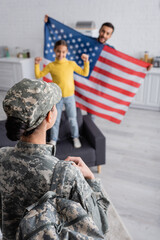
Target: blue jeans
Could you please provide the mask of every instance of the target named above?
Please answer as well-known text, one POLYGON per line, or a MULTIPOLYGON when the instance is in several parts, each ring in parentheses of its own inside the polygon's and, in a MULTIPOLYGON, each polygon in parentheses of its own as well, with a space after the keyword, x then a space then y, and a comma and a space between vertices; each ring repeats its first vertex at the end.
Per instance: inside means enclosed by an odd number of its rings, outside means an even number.
POLYGON ((76 109, 75 98, 73 94, 72 96, 68 97, 62 97, 62 98, 58 104, 56 104, 57 112, 57 117, 56 121, 54 125, 50 130, 50 136, 51 140, 57 141, 58 140, 59 128, 61 117, 62 112, 63 108, 63 103, 65 106, 66 113, 69 121, 70 126, 71 136, 73 138, 78 138, 79 136, 79 130, 77 120, 77 114, 76 109))

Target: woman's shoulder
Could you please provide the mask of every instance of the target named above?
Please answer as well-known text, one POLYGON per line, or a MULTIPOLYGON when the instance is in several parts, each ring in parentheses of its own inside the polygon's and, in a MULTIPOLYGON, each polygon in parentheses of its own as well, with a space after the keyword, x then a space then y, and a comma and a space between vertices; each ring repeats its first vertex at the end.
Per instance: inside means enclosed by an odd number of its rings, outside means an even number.
POLYGON ((61 177, 65 179, 65 182, 82 181, 83 177, 83 176, 78 168, 73 165, 72 162, 67 161, 63 160, 59 160, 56 165, 56 174, 61 175, 61 177))
POLYGON ((0 148, 0 166, 3 165, 3 162, 6 162, 6 158, 8 161, 10 157, 11 159, 12 155, 13 150, 14 152, 14 147, 4 147, 0 148))
POLYGON ((7 155, 8 154, 15 149, 13 148, 15 147, 4 147, 0 148, 0 158, 2 158, 2 157, 7 155))

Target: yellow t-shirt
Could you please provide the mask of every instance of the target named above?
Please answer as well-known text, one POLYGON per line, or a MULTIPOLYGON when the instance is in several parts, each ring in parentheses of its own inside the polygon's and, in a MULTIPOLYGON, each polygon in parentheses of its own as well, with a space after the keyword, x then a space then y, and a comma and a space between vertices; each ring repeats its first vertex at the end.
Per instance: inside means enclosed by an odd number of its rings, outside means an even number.
POLYGON ((55 83, 61 88, 62 92, 62 97, 68 97, 73 95, 74 93, 75 88, 73 74, 75 72, 83 76, 88 76, 89 72, 89 60, 88 62, 84 62, 84 69, 83 69, 76 64, 76 62, 72 61, 70 61, 65 58, 66 59, 58 60, 56 59, 55 61, 50 63, 41 71, 40 70, 39 64, 35 64, 35 74, 36 78, 40 78, 43 77, 49 73, 51 74, 52 80, 55 83))

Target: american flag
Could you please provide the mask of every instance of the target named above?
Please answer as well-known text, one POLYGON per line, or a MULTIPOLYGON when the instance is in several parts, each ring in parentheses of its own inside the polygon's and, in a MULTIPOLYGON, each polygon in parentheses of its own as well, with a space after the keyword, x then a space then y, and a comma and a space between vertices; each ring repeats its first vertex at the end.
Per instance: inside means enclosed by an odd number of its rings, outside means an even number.
MULTIPOLYGON (((44 61, 44 66, 55 59, 54 46, 55 42, 61 39, 65 40, 68 45, 68 50, 67 59, 74 61, 80 66, 83 67, 83 62, 80 57, 84 53, 89 55, 90 67, 90 72, 88 77, 84 77, 74 73, 75 86, 76 106, 90 113, 98 116, 118 124, 121 122, 141 84, 146 75, 146 68, 149 64, 127 55, 108 46, 100 43, 95 39, 85 35, 49 17, 47 23, 45 23, 44 61)), ((52 80, 50 74, 48 74, 42 79, 48 82, 52 80)))

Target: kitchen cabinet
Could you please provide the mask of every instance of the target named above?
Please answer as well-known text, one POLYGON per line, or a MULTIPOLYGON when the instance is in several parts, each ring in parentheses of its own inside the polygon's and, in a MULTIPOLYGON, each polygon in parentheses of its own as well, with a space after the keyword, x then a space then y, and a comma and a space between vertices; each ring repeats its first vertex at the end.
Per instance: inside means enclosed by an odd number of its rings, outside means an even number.
POLYGON ((138 90, 138 91, 131 105, 131 107, 144 109, 155 110, 160 111, 160 68, 153 68, 149 71, 148 71, 146 76, 142 83, 142 84, 138 90))
POLYGON ((22 59, 18 58, 11 57, 7 58, 0 58, 0 90, 7 90, 11 88, 14 84, 18 82, 24 78, 35 78, 34 71, 34 58, 26 58, 22 59))

